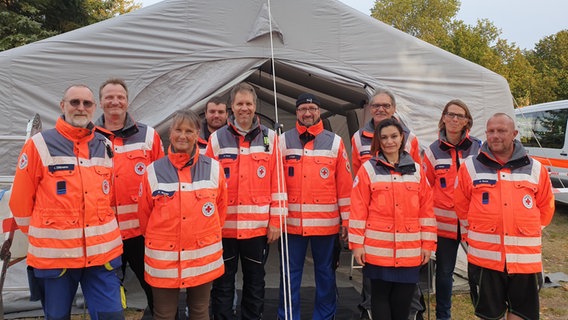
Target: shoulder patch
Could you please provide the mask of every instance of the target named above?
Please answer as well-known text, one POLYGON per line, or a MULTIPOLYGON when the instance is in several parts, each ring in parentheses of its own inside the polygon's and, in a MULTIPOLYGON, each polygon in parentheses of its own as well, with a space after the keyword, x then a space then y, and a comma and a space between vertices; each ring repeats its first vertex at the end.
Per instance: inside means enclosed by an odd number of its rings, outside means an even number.
POLYGON ((28 164, 28 157, 26 153, 22 153, 22 155, 20 157, 18 164, 19 169, 22 170, 26 168, 28 164))

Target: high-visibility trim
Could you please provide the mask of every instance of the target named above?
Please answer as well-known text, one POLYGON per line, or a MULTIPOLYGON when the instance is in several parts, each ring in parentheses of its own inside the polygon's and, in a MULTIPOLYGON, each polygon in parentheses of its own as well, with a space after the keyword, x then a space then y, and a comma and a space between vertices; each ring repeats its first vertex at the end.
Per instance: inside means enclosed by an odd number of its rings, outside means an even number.
POLYGON ((291 204, 291 202, 288 206, 289 211, 302 212, 334 212, 338 211, 339 208, 337 204, 324 204, 326 205, 318 204, 291 204))
POLYGON ((542 239, 540 236, 536 237, 528 237, 508 236, 504 236, 504 244, 508 246, 541 246, 542 244, 542 239))
POLYGON ((288 209, 284 207, 270 207, 270 213, 271 215, 286 216, 288 213, 288 209))
POLYGON ((18 226, 29 226, 31 219, 31 217, 14 217, 14 219, 18 226))
POLYGON ((152 249, 146 246, 145 251, 145 255, 149 258, 157 260, 166 261, 176 261, 180 260, 180 253, 177 251, 166 251, 162 250, 152 249))
POLYGON ((40 239, 56 239, 63 240, 74 239, 78 239, 83 237, 83 228, 66 229, 64 230, 60 229, 44 228, 38 228, 34 226, 29 226, 29 232, 28 230, 29 237, 32 237, 40 239))
POLYGON ((420 241, 421 239, 421 234, 420 232, 417 232, 413 233, 394 233, 395 239, 394 241, 397 242, 409 242, 420 241))
POLYGON ((227 214, 262 214, 269 213, 270 205, 264 205, 260 206, 256 205, 239 205, 235 206, 228 206, 227 209, 227 214))
POLYGON ((436 226, 436 219, 434 218, 419 218, 421 226, 436 226))
POLYGON ((348 234, 349 240, 349 242, 352 242, 358 244, 363 244, 364 242, 364 236, 358 235, 351 233, 348 234))
POLYGON ((391 258, 394 256, 394 250, 391 248, 379 248, 366 245, 364 247, 366 255, 367 254, 373 255, 375 256, 391 258))
MULTIPOLYGON (((148 141, 143 141, 145 142, 130 143, 126 145, 115 145, 114 148, 114 152, 118 154, 127 153, 133 151, 141 151, 149 153, 153 150, 146 150, 146 147, 148 143, 148 141)), ((147 130, 147 136, 149 132, 150 134, 150 130, 147 130)), ((145 138, 148 139, 148 137, 145 138)))
POLYGON ((139 219, 132 219, 130 220, 120 221, 118 222, 120 230, 125 230, 138 228, 140 227, 140 223, 139 219))
POLYGON ((182 280, 183 278, 192 277, 196 277, 214 270, 216 270, 222 266, 224 262, 222 256, 220 256, 219 259, 205 265, 196 267, 190 267, 182 269, 181 274, 182 280))
POLYGON ((421 236, 423 241, 436 241, 437 239, 437 233, 433 232, 421 232, 421 236))
POLYGON ((349 226, 350 228, 361 229, 365 228, 366 224, 366 222, 365 220, 361 220, 349 219, 349 226))
POLYGON ((507 263, 513 263, 528 264, 541 263, 542 259, 542 255, 537 253, 533 254, 525 254, 511 253, 507 253, 506 255, 506 259, 507 263))
POLYGON ((287 193, 272 193, 271 196, 272 201, 286 201, 288 200, 287 195, 287 193))
POLYGON ((214 253, 222 251, 222 242, 219 241, 210 245, 198 249, 190 250, 185 250, 181 252, 180 256, 181 260, 193 260, 198 259, 214 254, 214 253))
POLYGON ((79 158, 78 162, 80 166, 85 167, 103 166, 104 167, 112 168, 113 164, 112 163, 112 158, 104 158, 92 157, 91 159, 79 158))
POLYGON ((437 223, 437 227, 438 231, 442 231, 457 232, 457 225, 455 224, 451 224, 445 223, 438 221, 437 223))
POLYGON ((103 243, 97 245, 89 246, 86 248, 86 252, 88 257, 102 254, 107 253, 118 247, 122 245, 122 240, 120 234, 116 238, 111 241, 103 243))
POLYGON ((123 205, 116 206, 116 213, 119 215, 123 214, 136 213, 138 212, 138 204, 136 203, 133 204, 123 205))
POLYGON ((179 272, 177 268, 163 269, 154 268, 145 263, 145 272, 152 277, 157 278, 171 279, 175 279, 179 277, 178 276, 179 272))
POLYGON ((371 239, 384 241, 388 241, 393 242, 395 238, 395 237, 394 233, 390 232, 383 232, 367 229, 365 232, 365 236, 371 239))
POLYGON ((456 219, 457 219, 457 215, 455 211, 456 210, 447 210, 435 207, 433 209, 436 216, 441 217, 456 219))
POLYGON ((468 234, 468 238, 472 240, 489 243, 496 244, 501 244, 501 240, 500 235, 489 234, 476 232, 476 231, 469 229, 468 234))
POLYGON ((410 248, 408 249, 397 249, 395 258, 413 258, 420 257, 421 255, 421 248, 410 248))
POLYGON ((496 261, 498 262, 501 261, 501 252, 497 251, 493 251, 480 249, 475 247, 469 246, 468 249, 468 254, 472 255, 472 256, 484 259, 496 261))
POLYGON ((215 155, 224 154, 235 154, 235 155, 239 154, 239 149, 241 148, 235 147, 223 147, 225 148, 220 148, 217 150, 215 150, 215 155))
POLYGON ((336 226, 338 225, 340 221, 339 217, 333 217, 335 218, 324 219, 318 218, 310 219, 302 218, 304 219, 287 218, 287 223, 292 226, 299 226, 303 225, 305 227, 331 227, 336 226))
POLYGON ((346 206, 351 204, 350 198, 339 198, 338 201, 338 205, 341 206, 346 206))
POLYGON ((242 221, 226 220, 224 226, 225 229, 249 229, 266 228, 268 225, 268 221, 242 221))
POLYGON ((118 229, 118 227, 116 219, 113 219, 108 222, 102 225, 95 226, 91 226, 87 227, 84 230, 86 238, 87 237, 97 236, 102 235, 113 232, 114 230, 118 229))
POLYGON ((36 257, 41 258, 60 258, 64 259, 73 258, 80 258, 84 256, 84 250, 82 246, 78 247, 70 248, 69 247, 65 248, 53 248, 37 247, 30 243, 28 247, 28 253, 36 257))

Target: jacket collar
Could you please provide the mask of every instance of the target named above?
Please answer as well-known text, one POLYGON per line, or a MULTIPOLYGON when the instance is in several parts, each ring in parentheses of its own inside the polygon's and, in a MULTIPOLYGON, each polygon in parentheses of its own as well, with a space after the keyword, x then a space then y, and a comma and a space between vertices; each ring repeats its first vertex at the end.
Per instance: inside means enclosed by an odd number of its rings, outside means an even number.
POLYGON ((70 124, 64 120, 64 115, 63 115, 57 119, 55 128, 62 135, 69 140, 74 141, 79 141, 90 140, 94 135, 94 130, 95 126, 91 121, 86 128, 75 127, 70 124))
POLYGON ((124 127, 118 130, 112 131, 106 129, 104 125, 105 123, 104 115, 100 116, 95 123, 97 127, 96 130, 100 132, 107 137, 115 135, 121 138, 127 138, 137 133, 139 129, 135 121, 131 117, 127 111, 124 127))
POLYGON ((488 147, 487 142, 484 142, 482 146, 479 155, 475 158, 483 164, 488 167, 498 170, 505 168, 512 169, 516 169, 530 164, 530 159, 527 154, 526 151, 522 145, 519 140, 514 140, 514 150, 511 159, 507 163, 503 164, 500 163, 488 147))
POLYGON ((462 150, 466 150, 470 148, 473 142, 471 140, 469 136, 469 131, 467 131, 467 130, 462 133, 462 137, 460 141, 457 145, 453 145, 449 142, 448 142, 445 129, 441 129, 439 132, 439 145, 441 150, 446 151, 450 150, 451 149, 462 150))
POLYGON ((406 151, 402 151, 399 157, 399 162, 396 166, 389 163, 380 151, 376 158, 375 165, 384 167, 390 170, 394 170, 396 172, 403 174, 411 174, 416 172, 416 165, 414 161, 410 155, 406 151))
POLYGON ((176 153, 171 144, 168 151, 168 158, 174 167, 178 169, 182 169, 185 167, 190 167, 197 162, 199 156, 198 147, 197 145, 194 147, 191 155, 186 153, 176 153))
POLYGON ((245 134, 237 127, 235 123, 234 116, 231 116, 228 120, 227 124, 229 132, 236 136, 244 136, 245 140, 245 141, 249 142, 255 139, 258 134, 262 132, 262 128, 261 127, 259 118, 257 116, 253 118, 253 122, 250 130, 245 134))

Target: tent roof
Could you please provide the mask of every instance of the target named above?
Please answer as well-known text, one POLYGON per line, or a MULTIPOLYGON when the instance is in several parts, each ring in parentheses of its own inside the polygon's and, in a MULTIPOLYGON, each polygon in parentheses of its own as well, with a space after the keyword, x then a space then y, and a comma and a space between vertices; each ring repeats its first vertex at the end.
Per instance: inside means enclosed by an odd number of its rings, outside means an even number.
MULTIPOLYGON (((268 2, 261 0, 167 0, 145 8, 70 32, 0 53, 0 126, 3 135, 23 135, 26 121, 38 111, 44 121, 44 128, 52 127, 60 113, 58 103, 65 88, 72 84, 81 83, 88 85, 98 94, 98 86, 109 77, 124 78, 129 86, 130 111, 135 118, 163 131, 170 115, 176 110, 184 108, 201 109, 205 101, 214 94, 224 94, 239 81, 248 81, 257 88, 260 104, 274 105, 273 75, 275 79, 279 113, 293 112, 295 98, 302 92, 312 92, 320 97, 329 114, 345 115, 350 110, 358 110, 373 90, 379 87, 387 87, 395 93, 397 100, 397 112, 426 146, 437 137, 437 124, 441 110, 447 101, 459 97, 471 107, 475 122, 472 133, 481 137, 486 118, 497 111, 513 114, 512 98, 506 81, 499 75, 406 34, 334 0, 271 0, 273 55, 271 48, 268 2)), ((10 174, 22 142, 3 144, 0 160, 11 168, 1 170, 0 175, 10 174)))

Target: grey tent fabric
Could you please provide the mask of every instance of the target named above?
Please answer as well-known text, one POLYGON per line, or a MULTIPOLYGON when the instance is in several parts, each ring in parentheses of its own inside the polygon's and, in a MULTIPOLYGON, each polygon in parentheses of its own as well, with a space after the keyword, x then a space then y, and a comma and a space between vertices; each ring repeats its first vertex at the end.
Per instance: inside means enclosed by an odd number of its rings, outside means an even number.
MULTIPOLYGON (((121 77, 129 84, 131 112, 138 119, 165 132, 168 118, 175 110, 186 108, 201 110, 206 99, 215 94, 225 94, 237 81, 247 81, 258 88, 260 104, 271 106, 278 102, 278 114, 293 112, 295 99, 301 92, 308 91, 320 96, 336 130, 347 140, 350 134, 345 124, 348 111, 355 111, 359 125, 366 120, 365 110, 360 109, 368 94, 378 87, 387 87, 396 94, 398 115, 417 135, 424 147, 437 137, 436 126, 443 104, 454 98, 461 98, 471 107, 475 121, 472 133, 483 138, 483 127, 488 116, 496 112, 504 112, 513 115, 512 97, 506 81, 499 75, 388 26, 337 1, 295 0, 272 0, 271 6, 275 70, 272 70, 268 10, 266 0, 167 0, 145 8, 70 32, 0 53, 0 136, 23 136, 26 120, 39 111, 46 128, 52 127, 60 113, 59 101, 65 88, 74 83, 87 84, 98 94, 98 86, 109 77, 121 77), (272 76, 277 78, 277 100, 273 97, 272 76)), ((11 176, 22 141, 3 142, 0 148, 1 176, 11 176)), ((293 121, 293 114, 286 116, 293 121)))

